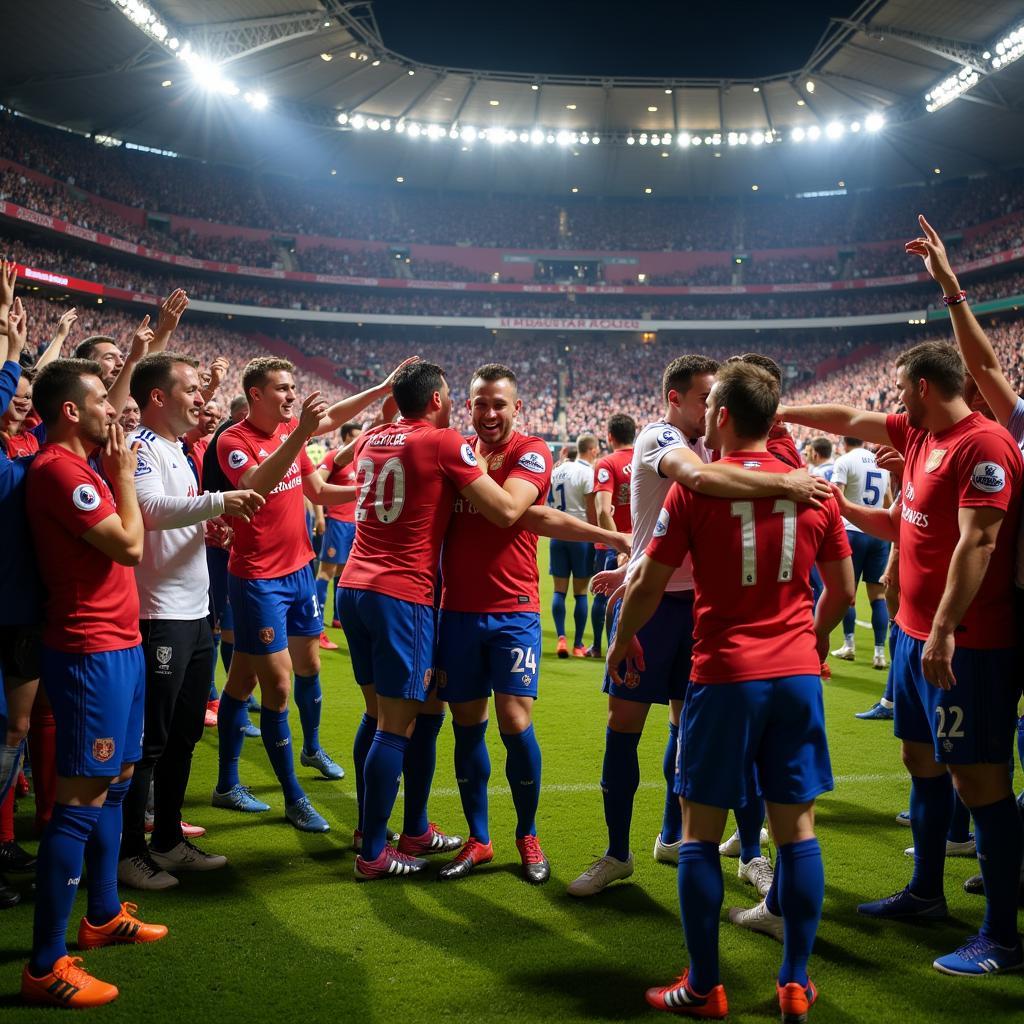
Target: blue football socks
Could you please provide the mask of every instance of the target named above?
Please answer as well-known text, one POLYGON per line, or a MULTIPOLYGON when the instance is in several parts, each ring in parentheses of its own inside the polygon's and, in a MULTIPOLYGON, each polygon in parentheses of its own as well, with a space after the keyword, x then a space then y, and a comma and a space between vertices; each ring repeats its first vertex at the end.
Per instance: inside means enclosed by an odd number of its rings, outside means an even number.
POLYGON ((679 842, 682 836, 682 812, 679 797, 674 791, 677 763, 678 741, 678 725, 668 722, 668 739, 663 757, 663 773, 666 784, 665 800, 661 833, 662 842, 668 844, 679 842))
POLYGON ((1016 802, 1011 795, 986 806, 972 808, 975 824, 978 858, 986 896, 986 912, 980 934, 1003 946, 1014 946, 1018 943, 1017 924, 1017 900, 1024 847, 1021 818, 1016 802))
POLYGON ((856 625, 856 607, 850 606, 844 614, 842 626, 845 642, 852 644, 852 638, 854 637, 856 625))
POLYGON ((813 946, 821 914, 824 894, 824 874, 820 846, 816 838, 779 846, 776 869, 780 879, 778 896, 784 922, 784 939, 783 958, 778 979, 780 985, 796 982, 802 986, 808 985, 807 965, 813 946))
POLYGON ((388 824, 398 793, 405 752, 409 742, 405 736, 377 730, 365 761, 364 774, 363 835, 361 856, 366 860, 374 860, 380 856, 386 842, 388 824))
POLYGON ((593 635, 593 645, 596 650, 601 650, 602 646, 608 597, 602 594, 593 595, 591 606, 591 624, 593 635))
POLYGON ((307 753, 312 754, 320 750, 319 731, 322 709, 322 691, 319 674, 308 676, 296 674, 294 678, 294 701, 298 710, 303 736, 303 750, 307 753))
MULTIPOLYGON (((762 854, 760 835, 765 819, 765 811, 763 799, 753 794, 748 799, 744 807, 733 809, 741 844, 740 858, 746 863, 762 854)), ((747 791, 753 792, 752 788, 747 791)))
POLYGON ((378 720, 364 712, 357 728, 353 745, 353 760, 358 813, 357 827, 361 832, 363 819, 365 776, 364 772, 366 759, 373 741, 377 728, 378 720))
POLYGON ((102 807, 74 806, 56 803, 39 847, 36 874, 37 891, 34 916, 33 945, 29 969, 32 976, 41 977, 48 973, 56 961, 67 954, 66 935, 68 922, 81 877, 86 844, 98 821, 102 807))
POLYGON ((618 733, 608 727, 606 733, 606 743, 601 784, 609 843, 606 854, 622 861, 628 860, 630 851, 630 828, 634 799, 640 780, 638 749, 641 733, 618 733))
POLYGON ((517 816, 516 839, 536 834, 536 813, 539 802, 541 782, 541 753, 532 723, 523 732, 516 734, 500 734, 506 749, 506 777, 509 783, 517 816))
POLYGON ((247 723, 247 701, 237 699, 228 694, 225 690, 221 696, 218 713, 218 773, 217 792, 226 793, 240 782, 238 768, 239 761, 244 741, 244 729, 247 723))
POLYGON ((874 637, 874 643, 876 647, 884 647, 888 630, 889 620, 886 602, 882 597, 871 602, 871 620, 874 637))
POLYGON ((914 871, 909 887, 911 894, 921 899, 937 899, 943 897, 943 882, 945 858, 945 845, 953 810, 953 786, 949 774, 944 772, 941 776, 927 778, 912 776, 910 804, 911 825, 914 842, 914 871))
POLYGON ((410 836, 421 836, 429 829, 429 821, 427 811, 429 796, 436 765, 437 738, 445 718, 444 714, 422 714, 417 715, 415 727, 405 752, 403 765, 404 785, 404 816, 403 833, 410 836))
POLYGON ((455 742, 454 761, 455 773, 464 812, 469 829, 469 835, 485 845, 489 840, 488 805, 488 784, 491 766, 486 740, 488 720, 475 725, 463 726, 453 722, 455 742))
POLYGON ((583 647, 588 615, 588 599, 586 593, 574 596, 574 647, 583 647))
POLYGON ((690 956, 689 985, 697 993, 706 993, 719 984, 719 920, 724 894, 724 886, 717 843, 685 842, 680 848, 677 880, 681 917, 688 951, 690 956))
POLYGON ((971 812, 963 803, 954 790, 953 811, 947 837, 948 842, 965 843, 970 839, 970 830, 971 812))
POLYGON ((565 635, 566 607, 566 594, 555 591, 552 597, 552 612, 555 628, 556 636, 560 637, 565 635))
POLYGON ((275 711, 261 705, 260 714, 260 726, 263 743, 275 774, 281 786, 287 804, 295 803, 305 795, 297 780, 295 771, 288 715, 288 710, 275 711))
POLYGON ((91 924, 101 926, 109 922, 120 913, 121 905, 118 897, 117 880, 117 867, 119 858, 122 827, 122 805, 131 780, 112 782, 94 828, 85 846, 85 863, 88 873, 88 892, 87 917, 91 924))

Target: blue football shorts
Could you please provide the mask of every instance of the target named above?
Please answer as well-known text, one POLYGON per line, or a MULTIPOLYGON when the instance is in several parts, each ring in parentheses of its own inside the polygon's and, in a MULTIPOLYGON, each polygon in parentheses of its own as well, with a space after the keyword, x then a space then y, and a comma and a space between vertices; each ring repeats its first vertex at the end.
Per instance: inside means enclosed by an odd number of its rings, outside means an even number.
POLYGON ((536 698, 538 694, 539 661, 541 654, 541 626, 539 612, 477 613, 442 610, 439 617, 436 674, 439 698, 453 704, 489 697, 492 692, 536 698))
POLYGON ((307 565, 290 574, 272 579, 245 579, 229 573, 228 580, 229 600, 234 619, 235 649, 240 653, 252 655, 267 655, 286 649, 288 638, 319 636, 322 631, 321 612, 316 594, 311 567, 307 565))
POLYGON ((549 572, 551 576, 559 578, 589 579, 594 573, 594 562, 595 552, 592 543, 579 541, 566 541, 551 539, 549 543, 549 572))

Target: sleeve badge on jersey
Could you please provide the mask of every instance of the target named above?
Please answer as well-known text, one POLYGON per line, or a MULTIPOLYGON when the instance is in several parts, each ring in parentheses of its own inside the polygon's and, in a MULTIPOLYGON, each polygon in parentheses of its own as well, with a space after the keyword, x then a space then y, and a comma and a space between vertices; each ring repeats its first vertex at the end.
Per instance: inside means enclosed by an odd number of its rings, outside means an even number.
POLYGON ((598 482, 602 483, 606 483, 610 478, 609 470, 603 467, 598 470, 597 476, 598 482))
POLYGON ((948 449, 933 449, 929 454, 925 464, 925 472, 930 473, 939 468, 948 449))
POLYGON ((984 462, 975 466, 972 475, 972 486, 976 489, 988 493, 998 493, 1004 489, 1006 482, 1006 477, 1004 469, 996 463, 984 462))
POLYGON ((230 468, 235 469, 240 469, 248 460, 248 455, 244 451, 235 449, 231 451, 228 456, 228 463, 230 468))
POLYGON ((99 497, 95 487, 89 484, 82 484, 75 488, 72 495, 72 500, 75 507, 82 511, 87 512, 95 510, 99 504, 99 497))
POLYGON ((658 443, 659 447, 665 447, 669 445, 681 443, 681 435, 673 428, 667 427, 660 432, 658 439, 658 443))
POLYGON ((115 750, 115 743, 113 738, 101 738, 93 740, 92 751, 94 759, 102 763, 109 761, 113 757, 115 750))
POLYGON ((461 457, 466 464, 470 466, 477 466, 477 460, 472 448, 466 443, 464 443, 460 450, 461 457))
POLYGON ((134 475, 137 478, 152 473, 152 465, 140 455, 137 460, 137 466, 134 475))
POLYGON ((544 473, 546 469, 546 462, 544 458, 540 453, 531 451, 522 455, 518 461, 519 466, 531 472, 538 474, 544 473))
POLYGON ((666 508, 662 508, 660 512, 655 526, 653 532, 653 537, 660 537, 665 535, 669 526, 670 514, 666 508))

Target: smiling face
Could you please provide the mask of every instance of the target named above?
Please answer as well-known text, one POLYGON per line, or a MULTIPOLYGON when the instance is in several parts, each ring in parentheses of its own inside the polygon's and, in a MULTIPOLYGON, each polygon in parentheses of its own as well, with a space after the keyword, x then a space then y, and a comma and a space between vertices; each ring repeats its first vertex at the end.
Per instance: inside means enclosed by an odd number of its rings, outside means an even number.
POLYGON ((476 377, 471 384, 467 407, 470 411, 474 429, 483 443, 489 447, 498 446, 508 439, 514 428, 516 418, 522 407, 522 403, 518 396, 517 385, 506 377, 491 381, 476 377))
POLYGON ((172 384, 165 397, 168 424, 176 435, 183 435, 198 425, 204 406, 200 385, 199 375, 196 369, 187 363, 175 363, 171 370, 172 384))
POLYGON ((250 403, 255 399, 254 409, 258 408, 268 418, 282 423, 287 422, 295 415, 297 395, 293 374, 289 371, 283 370, 273 370, 268 372, 265 384, 261 387, 250 388, 250 403))
POLYGON ((32 383, 23 376, 19 378, 17 389, 2 417, 3 428, 9 432, 17 433, 32 407, 32 383))

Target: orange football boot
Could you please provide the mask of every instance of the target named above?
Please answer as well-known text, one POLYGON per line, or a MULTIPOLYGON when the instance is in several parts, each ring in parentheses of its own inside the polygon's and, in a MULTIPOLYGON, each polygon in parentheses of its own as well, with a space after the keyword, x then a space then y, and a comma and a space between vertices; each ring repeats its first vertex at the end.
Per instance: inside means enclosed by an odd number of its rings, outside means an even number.
POLYGON ((796 982, 789 983, 784 986, 777 983, 777 992, 781 1013, 782 1024, 804 1024, 808 1019, 808 1010, 816 1001, 818 997, 817 989, 809 978, 807 985, 803 986, 796 982))
POLYGON ((326 631, 322 631, 319 640, 319 648, 323 650, 332 651, 339 649, 339 645, 333 642, 326 633, 326 631))
POLYGON ((80 924, 78 935, 78 945, 81 950, 117 944, 137 944, 157 941, 169 934, 166 926, 141 922, 134 915, 138 908, 135 903, 126 902, 121 905, 121 912, 110 921, 101 926, 92 925, 84 916, 80 924))
POLYGON ((656 1009, 677 1014, 712 1019, 722 1019, 727 1016, 728 1008, 726 993, 723 985, 719 984, 703 995, 696 993, 689 985, 689 970, 687 969, 675 982, 668 986, 651 988, 646 991, 645 996, 647 1003, 656 1009))
POLYGON ((82 1009, 106 1004, 117 998, 119 993, 116 987, 93 977, 78 965, 82 963, 81 957, 64 956, 57 960, 48 974, 38 978, 30 974, 28 964, 23 969, 21 983, 21 998, 27 1003, 77 1009, 82 1009))
POLYGON ((558 636, 556 650, 557 658, 564 659, 569 657, 569 651, 566 636, 558 636))

